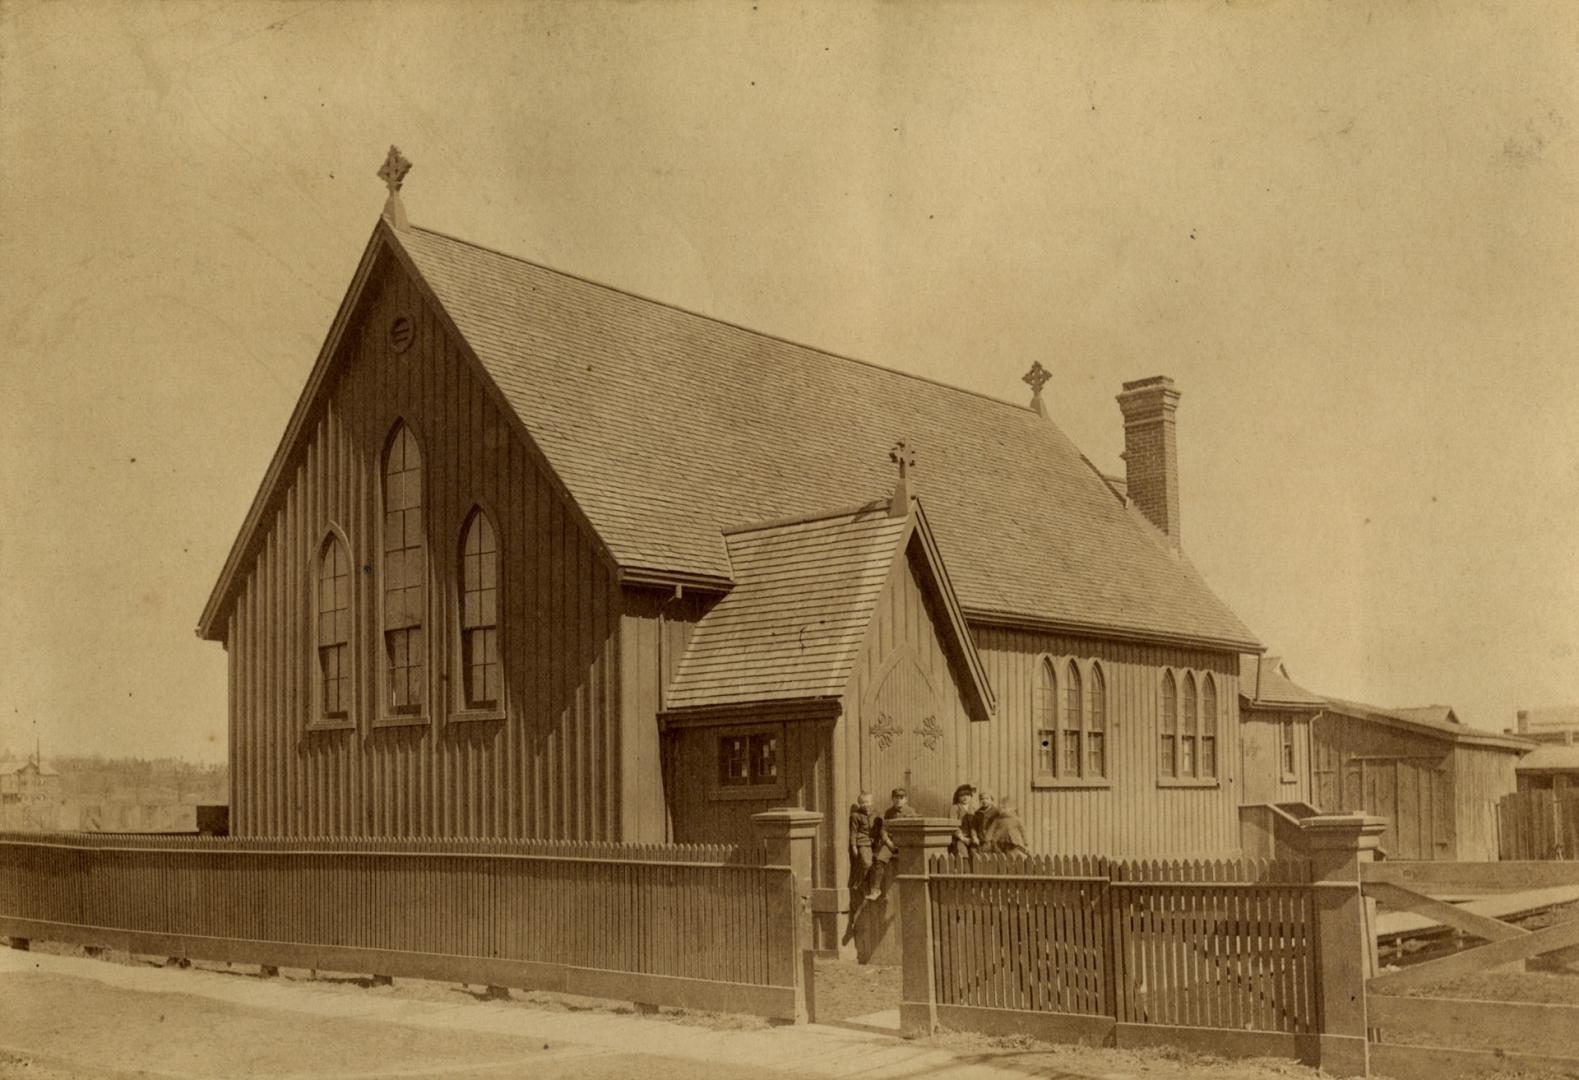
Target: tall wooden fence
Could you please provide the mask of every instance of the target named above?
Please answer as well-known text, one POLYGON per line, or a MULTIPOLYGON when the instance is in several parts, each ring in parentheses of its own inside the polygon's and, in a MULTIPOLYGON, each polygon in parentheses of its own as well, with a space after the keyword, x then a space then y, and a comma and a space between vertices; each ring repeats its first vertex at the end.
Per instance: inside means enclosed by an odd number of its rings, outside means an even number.
POLYGON ((1309 864, 1258 861, 1227 862, 1121 863, 1089 858, 979 858, 970 862, 943 856, 931 859, 928 872, 934 945, 934 981, 937 1005, 1109 1018, 1114 1022, 1304 1035, 1317 1031, 1315 911, 1309 864))
POLYGON ((796 880, 788 866, 767 866, 754 848, 460 841, 289 840, 0 834, 0 935, 112 947, 138 953, 532 988, 794 1019, 804 1014, 796 880))
POLYGON ((1570 791, 1559 794, 1549 791, 1529 791, 1505 795, 1498 805, 1499 857, 1503 860, 1528 860, 1579 859, 1579 791, 1570 791))

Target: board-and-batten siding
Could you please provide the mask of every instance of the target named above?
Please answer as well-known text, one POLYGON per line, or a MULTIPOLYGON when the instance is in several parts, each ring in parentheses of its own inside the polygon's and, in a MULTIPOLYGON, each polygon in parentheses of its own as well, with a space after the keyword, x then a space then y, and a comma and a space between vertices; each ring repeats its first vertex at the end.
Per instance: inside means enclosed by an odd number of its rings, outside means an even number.
MULTIPOLYGON (((916 547, 915 539, 907 552, 894 560, 844 694, 842 714, 832 733, 837 757, 830 802, 837 809, 830 836, 829 867, 842 883, 846 871, 841 864, 848 847, 848 810, 864 786, 874 791, 874 809, 881 813, 889 804, 887 789, 902 781, 902 776, 880 775, 886 762, 868 737, 884 688, 877 681, 890 674, 903 681, 912 661, 933 689, 932 704, 944 733, 935 752, 914 744, 911 753, 915 765, 937 779, 913 775, 917 808, 927 814, 945 815, 951 789, 972 774, 968 729, 973 725, 959 687, 963 679, 938 633, 943 617, 928 600, 916 547)), ((894 718, 906 730, 905 739, 918 744, 914 725, 921 717, 901 713, 894 718)), ((915 685, 898 685, 888 689, 898 699, 915 700, 915 685)))
POLYGON ((1237 655, 1119 642, 977 625, 973 630, 999 705, 994 719, 971 730, 974 773, 968 779, 1014 804, 1024 822, 1030 846, 1035 853, 1106 855, 1121 858, 1235 855, 1240 850, 1237 784, 1239 747, 1237 655), (1100 661, 1107 685, 1107 788, 1033 788, 1035 746, 1033 704, 1038 665, 1043 657, 1079 659, 1089 695, 1088 662, 1100 661), (1217 687, 1219 787, 1197 788, 1158 787, 1162 671, 1165 666, 1178 671, 1211 672, 1217 687))
POLYGON ((678 838, 665 792, 658 715, 665 706, 664 695, 699 620, 713 601, 692 592, 677 597, 670 591, 629 588, 624 590, 621 620, 621 693, 622 729, 627 735, 621 746, 621 771, 625 779, 625 796, 621 804, 622 838, 629 843, 664 843, 678 838))
POLYGON ((1458 828, 1455 858, 1460 861, 1495 861, 1499 858, 1498 805, 1500 798, 1517 790, 1516 766, 1519 753, 1461 745, 1454 750, 1456 781, 1454 788, 1458 828))
POLYGON ((1239 802, 1242 806, 1296 802, 1315 804, 1311 782, 1310 723, 1314 713, 1256 709, 1241 705, 1240 714, 1241 761, 1239 802), (1285 724, 1293 727, 1295 773, 1292 780, 1284 779, 1282 772, 1282 730, 1285 724))
POLYGON ((341 344, 333 380, 286 469, 227 624, 231 693, 232 828, 243 835, 377 835, 617 838, 621 827, 616 657, 620 597, 607 564, 433 311, 387 254, 381 256, 341 344), (397 417, 410 424, 421 448, 427 561, 427 718, 422 725, 379 726, 383 644, 379 625, 381 468, 386 439, 397 417), (455 596, 460 529, 474 502, 492 514, 500 546, 500 630, 507 719, 456 721, 460 672, 455 596), (350 729, 312 730, 316 665, 312 599, 319 547, 332 525, 344 533, 354 565, 352 663, 355 674, 350 729), (398 313, 412 319, 416 337, 405 354, 391 354, 386 329, 398 313))

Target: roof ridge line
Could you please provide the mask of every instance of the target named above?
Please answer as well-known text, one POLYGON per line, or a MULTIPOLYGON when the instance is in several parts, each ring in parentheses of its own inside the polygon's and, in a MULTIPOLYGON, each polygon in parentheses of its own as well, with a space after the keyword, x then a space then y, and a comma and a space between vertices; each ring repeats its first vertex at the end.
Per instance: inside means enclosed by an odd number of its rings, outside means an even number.
POLYGON ((731 527, 720 531, 720 535, 727 537, 744 533, 846 517, 852 517, 858 514, 879 509, 888 505, 882 500, 873 500, 866 503, 824 512, 817 512, 784 518, 761 521, 731 527))
POLYGON ((858 357, 842 354, 823 347, 747 326, 716 315, 712 315, 555 267, 435 229, 412 224, 405 231, 425 233, 474 248, 551 273, 687 315, 703 319, 758 337, 814 352, 830 358, 852 363, 982 399, 995 404, 1034 416, 1038 415, 1027 406, 1018 405, 989 394, 858 357))

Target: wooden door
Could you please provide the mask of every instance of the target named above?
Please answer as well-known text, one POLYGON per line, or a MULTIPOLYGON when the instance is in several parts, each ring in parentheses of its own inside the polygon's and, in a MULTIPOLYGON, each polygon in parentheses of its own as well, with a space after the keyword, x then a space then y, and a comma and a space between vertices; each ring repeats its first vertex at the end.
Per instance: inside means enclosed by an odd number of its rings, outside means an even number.
POLYGON ((1327 813, 1337 813, 1344 809, 1340 780, 1340 755, 1336 740, 1337 736, 1332 721, 1319 720, 1311 725, 1310 741, 1312 786, 1311 799, 1315 806, 1327 813))
POLYGON ((926 816, 947 816, 952 791, 957 784, 954 736, 934 685, 912 652, 903 652, 891 659, 875 682, 876 689, 863 705, 863 759, 861 773, 863 786, 873 792, 877 810, 887 809, 889 792, 900 785, 909 791, 911 805, 926 816))

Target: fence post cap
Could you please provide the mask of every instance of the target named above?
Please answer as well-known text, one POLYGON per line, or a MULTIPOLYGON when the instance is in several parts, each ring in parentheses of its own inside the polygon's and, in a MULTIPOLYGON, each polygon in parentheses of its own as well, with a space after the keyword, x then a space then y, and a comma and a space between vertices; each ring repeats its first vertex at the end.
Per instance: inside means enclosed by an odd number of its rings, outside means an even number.
POLYGON ((947 848, 959 826, 958 822, 950 818, 898 817, 884 822, 884 829, 892 832, 901 848, 912 845, 929 848, 947 848))
POLYGON ((797 837, 814 835, 823 818, 823 813, 792 807, 783 807, 755 813, 751 817, 753 824, 759 835, 797 837))
POLYGON ((1313 849, 1338 849, 1367 850, 1377 848, 1388 824, 1386 818, 1361 813, 1316 815, 1302 819, 1298 823, 1306 835, 1308 844, 1313 849))

